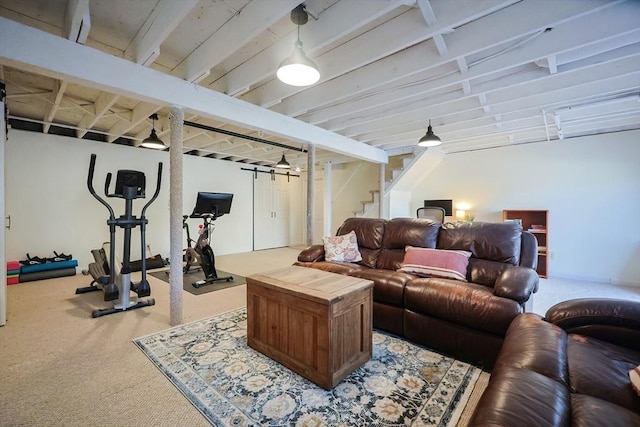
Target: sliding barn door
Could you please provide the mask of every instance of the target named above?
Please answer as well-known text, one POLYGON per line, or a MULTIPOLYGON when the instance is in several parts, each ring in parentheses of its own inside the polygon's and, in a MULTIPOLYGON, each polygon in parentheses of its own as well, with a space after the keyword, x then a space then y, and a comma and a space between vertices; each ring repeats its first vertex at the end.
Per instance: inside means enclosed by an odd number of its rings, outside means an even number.
POLYGON ((274 174, 262 173, 258 173, 254 180, 254 250, 260 250, 288 246, 289 242, 289 188, 286 176, 274 174))

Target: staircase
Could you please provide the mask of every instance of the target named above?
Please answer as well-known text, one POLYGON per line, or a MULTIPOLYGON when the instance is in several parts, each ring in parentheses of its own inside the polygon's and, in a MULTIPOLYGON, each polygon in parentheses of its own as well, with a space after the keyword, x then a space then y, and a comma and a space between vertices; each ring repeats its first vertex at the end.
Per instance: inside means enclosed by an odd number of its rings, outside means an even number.
MULTIPOLYGON (((386 172, 385 183, 385 193, 392 189, 394 185, 414 163, 419 156, 413 153, 412 153, 389 157, 389 167, 386 172)), ((379 189, 375 190, 370 190, 371 200, 361 201, 362 209, 353 213, 355 217, 379 217, 379 209, 378 207, 380 198, 379 189)))
POLYGON ((370 190, 369 192, 371 196, 371 200, 361 201, 362 206, 362 210, 358 211, 354 211, 354 217, 378 217, 379 190, 370 190))

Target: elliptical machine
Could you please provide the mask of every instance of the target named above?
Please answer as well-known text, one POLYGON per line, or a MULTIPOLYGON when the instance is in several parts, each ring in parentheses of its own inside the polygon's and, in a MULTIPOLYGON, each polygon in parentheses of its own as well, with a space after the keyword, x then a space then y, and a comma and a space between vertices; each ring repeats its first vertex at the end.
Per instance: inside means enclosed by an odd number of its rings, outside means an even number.
POLYGON ((146 209, 154 202, 158 195, 161 187, 162 163, 158 163, 157 185, 153 197, 144 205, 139 218, 132 214, 133 200, 139 198, 145 198, 145 176, 143 172, 131 170, 117 170, 115 192, 109 195, 109 190, 112 174, 108 172, 105 182, 104 191, 107 198, 117 197, 125 199, 125 213, 116 219, 113 208, 104 199, 97 195, 93 187, 93 178, 96 160, 96 155, 92 153, 90 163, 87 184, 90 193, 109 210, 109 219, 107 220, 110 230, 109 261, 110 267, 108 283, 103 288, 105 301, 119 300, 112 308, 98 309, 92 312, 93 318, 128 310, 154 305, 156 301, 152 298, 143 301, 130 299, 130 291, 136 292, 139 298, 148 297, 151 293, 150 285, 146 278, 145 232, 148 221, 145 217, 146 209), (131 230, 140 225, 141 235, 141 281, 137 283, 131 283, 130 251, 131 241, 131 230), (124 236, 122 264, 119 275, 116 268, 115 243, 116 226, 124 229, 124 236), (121 284, 118 289, 117 280, 121 284))

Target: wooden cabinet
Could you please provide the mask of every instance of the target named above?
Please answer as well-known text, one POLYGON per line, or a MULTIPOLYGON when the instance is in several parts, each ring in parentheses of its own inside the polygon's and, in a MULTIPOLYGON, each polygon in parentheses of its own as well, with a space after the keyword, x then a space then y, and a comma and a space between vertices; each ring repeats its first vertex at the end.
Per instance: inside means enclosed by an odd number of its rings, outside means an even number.
POLYGON ((548 210, 503 210, 503 220, 520 220, 524 230, 531 232, 536 238, 538 242, 538 265, 536 271, 541 278, 546 278, 548 273, 548 236, 548 210))

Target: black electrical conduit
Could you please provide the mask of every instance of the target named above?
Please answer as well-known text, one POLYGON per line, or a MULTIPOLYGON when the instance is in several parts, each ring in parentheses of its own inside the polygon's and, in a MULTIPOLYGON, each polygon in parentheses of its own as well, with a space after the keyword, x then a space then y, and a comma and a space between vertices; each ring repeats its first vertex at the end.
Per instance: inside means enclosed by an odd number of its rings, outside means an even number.
POLYGON ((274 146, 285 149, 290 150, 306 153, 308 151, 302 148, 291 147, 287 145, 276 142, 271 141, 260 138, 242 134, 231 131, 213 127, 198 123, 184 120, 183 125, 210 131, 211 131, 223 134, 248 140, 274 146))

